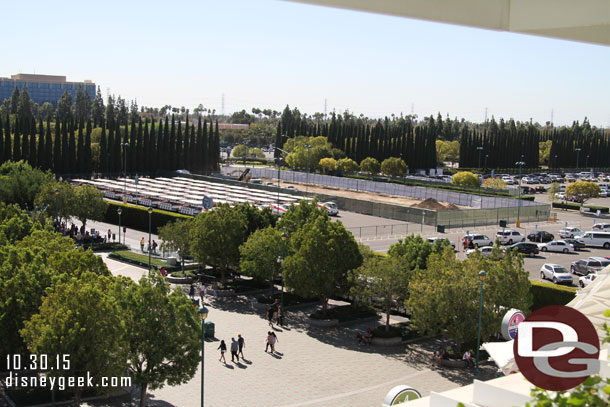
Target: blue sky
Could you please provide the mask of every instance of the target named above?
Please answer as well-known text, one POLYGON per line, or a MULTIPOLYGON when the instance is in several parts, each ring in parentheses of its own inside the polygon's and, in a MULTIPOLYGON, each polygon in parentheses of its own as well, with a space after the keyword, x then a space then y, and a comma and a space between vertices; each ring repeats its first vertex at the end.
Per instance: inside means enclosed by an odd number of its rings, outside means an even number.
POLYGON ((486 107, 490 116, 547 122, 554 110, 554 124, 568 124, 587 115, 593 125, 610 127, 610 47, 499 32, 273 0, 172 1, 110 1, 13 2, 3 5, 3 22, 0 26, 0 42, 3 55, 0 76, 7 77, 18 72, 65 75, 74 82, 89 79, 100 85, 105 98, 108 90, 127 99, 137 99, 139 105, 160 107, 165 104, 192 108, 201 103, 220 112, 222 95, 225 99, 225 113, 256 107, 280 110, 287 104, 308 113, 323 112, 326 98, 329 112, 346 110, 372 117, 414 112, 420 116, 440 113, 475 121, 483 121, 486 107))

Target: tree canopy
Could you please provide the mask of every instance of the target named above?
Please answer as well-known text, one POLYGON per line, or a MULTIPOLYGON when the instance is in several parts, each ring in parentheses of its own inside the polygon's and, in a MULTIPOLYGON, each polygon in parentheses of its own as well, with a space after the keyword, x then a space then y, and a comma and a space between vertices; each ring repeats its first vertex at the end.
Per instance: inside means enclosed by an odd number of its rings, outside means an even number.
POLYGON ((240 252, 240 268, 241 272, 258 280, 269 282, 271 287, 271 294, 273 294, 274 281, 279 275, 281 268, 278 258, 280 257, 282 244, 280 231, 270 226, 264 229, 259 229, 249 236, 246 242, 239 248, 240 252))
POLYGON ((566 187, 566 191, 565 193, 567 198, 574 199, 579 201, 583 203, 592 198, 598 197, 600 192, 600 188, 598 184, 593 182, 583 181, 578 181, 571 183, 566 187))
POLYGON ((386 175, 393 176, 391 177, 404 176, 407 172, 407 167, 405 163, 402 159, 395 157, 391 157, 384 160, 381 164, 381 171, 386 175))
POLYGON ((452 178, 452 183, 457 186, 471 187, 476 188, 480 186, 480 181, 477 175, 473 174, 472 172, 466 171, 462 171, 455 174, 452 178))

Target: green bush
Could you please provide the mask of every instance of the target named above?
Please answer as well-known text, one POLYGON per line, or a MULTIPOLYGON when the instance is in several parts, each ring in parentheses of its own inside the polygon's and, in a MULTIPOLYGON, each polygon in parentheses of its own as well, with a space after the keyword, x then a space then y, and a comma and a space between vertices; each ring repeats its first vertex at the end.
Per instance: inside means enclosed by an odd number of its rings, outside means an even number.
POLYGON ((385 325, 382 325, 372 330, 372 333, 373 337, 384 338, 402 337, 402 330, 398 327, 391 325, 390 326, 388 331, 386 331, 385 325))
POLYGON ((185 270, 184 272, 180 271, 171 272, 170 275, 171 277, 180 278, 185 278, 183 277, 191 278, 195 278, 196 276, 196 272, 193 270, 185 270))
MULTIPOLYGON (((552 205, 553 208, 561 209, 580 210, 582 205, 578 203, 569 202, 563 203, 565 202, 553 202, 552 205)), ((589 205, 584 205, 585 208, 589 208, 592 212, 596 212, 598 209, 602 213, 610 213, 610 208, 608 207, 589 205)))
MULTIPOLYGON (((133 205, 114 202, 108 202, 106 213, 103 221, 111 224, 118 225, 119 218, 117 211, 118 207, 122 209, 121 220, 121 226, 140 231, 148 232, 149 224, 149 216, 147 208, 133 205)), ((159 227, 163 226, 169 222, 179 219, 192 219, 191 216, 154 209, 152 215, 151 221, 152 233, 157 234, 159 227)))
MULTIPOLYGON (((128 251, 118 251, 111 253, 108 257, 121 261, 123 261, 143 267, 148 267, 148 255, 135 253, 128 251)), ((151 267, 159 269, 163 266, 168 272, 181 270, 181 266, 171 266, 167 265, 166 261, 157 258, 151 257, 151 267)))
MULTIPOLYGON (((316 299, 311 299, 302 297, 297 295, 293 293, 287 292, 289 293, 284 293, 284 306, 299 305, 297 304, 311 303, 317 301, 316 299)), ((281 301, 281 292, 273 294, 273 297, 266 295, 262 295, 257 298, 257 302, 264 304, 272 304, 276 300, 281 301)))
POLYGON ((377 313, 372 307, 350 304, 352 305, 339 306, 328 309, 326 314, 321 310, 316 311, 310 315, 310 318, 315 319, 338 319, 340 322, 355 319, 372 317, 377 315, 377 313))
POLYGON ((556 285, 544 282, 532 281, 530 290, 533 297, 532 311, 534 311, 545 306, 554 305, 564 305, 566 304, 575 298, 576 288, 556 285))
POLYGON ((533 195, 522 195, 520 199, 528 201, 533 201, 535 200, 535 196, 533 195))

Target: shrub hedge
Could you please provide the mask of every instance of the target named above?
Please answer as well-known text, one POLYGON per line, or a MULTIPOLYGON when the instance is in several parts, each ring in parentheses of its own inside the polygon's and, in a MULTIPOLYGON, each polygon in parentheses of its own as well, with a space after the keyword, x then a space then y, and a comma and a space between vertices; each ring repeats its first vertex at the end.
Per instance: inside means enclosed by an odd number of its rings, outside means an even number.
POLYGON ((554 305, 564 305, 571 301, 575 296, 576 288, 556 285, 544 282, 532 281, 530 291, 533 296, 532 312, 545 306, 554 305))
POLYGON ((533 195, 522 195, 521 198, 523 200, 529 201, 533 201, 535 200, 535 196, 533 195))
POLYGON ((340 322, 348 320, 372 317, 377 315, 377 313, 372 307, 350 304, 352 305, 347 305, 328 308, 326 315, 322 310, 316 311, 310 315, 310 318, 315 319, 338 319, 340 322))
MULTIPOLYGON (((553 202, 552 205, 553 208, 562 209, 580 210, 580 209, 582 205, 577 203, 569 202, 563 203, 565 202, 553 202)), ((610 209, 609 207, 596 206, 592 205, 587 205, 583 206, 586 208, 590 208, 592 212, 596 212, 598 209, 602 213, 609 213, 610 209)))
MULTIPOLYGON (((103 221, 107 223, 118 225, 119 219, 117 211, 118 207, 122 209, 121 220, 121 226, 140 231, 148 232, 149 222, 147 208, 133 205, 114 202, 108 202, 107 209, 103 221)), ((152 217, 151 221, 152 233, 157 234, 158 228, 163 226, 169 222, 179 219, 192 219, 191 216, 169 212, 157 209, 153 209, 152 217)))

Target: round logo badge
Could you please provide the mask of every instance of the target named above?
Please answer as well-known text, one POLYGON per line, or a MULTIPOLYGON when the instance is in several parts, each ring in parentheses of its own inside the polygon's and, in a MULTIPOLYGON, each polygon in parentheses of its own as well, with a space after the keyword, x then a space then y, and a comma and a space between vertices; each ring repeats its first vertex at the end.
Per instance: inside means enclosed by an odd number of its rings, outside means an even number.
POLYGON ((513 349, 516 363, 523 375, 533 384, 546 390, 557 391, 567 390, 577 386, 593 374, 598 373, 600 368, 599 355, 600 347, 599 338, 593 325, 588 318, 578 311, 572 308, 564 306, 547 306, 532 313, 519 325, 513 349))

